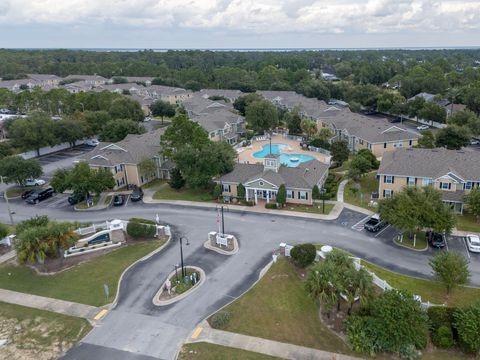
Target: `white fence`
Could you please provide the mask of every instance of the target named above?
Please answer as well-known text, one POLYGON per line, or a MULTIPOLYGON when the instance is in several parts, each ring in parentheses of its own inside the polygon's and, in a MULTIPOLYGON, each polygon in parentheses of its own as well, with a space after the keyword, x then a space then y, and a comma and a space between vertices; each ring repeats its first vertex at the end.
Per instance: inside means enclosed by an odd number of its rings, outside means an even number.
POLYGON ((78 229, 74 231, 81 236, 94 233, 100 230, 106 230, 109 226, 108 220, 103 223, 93 224, 90 226, 83 228, 78 228, 78 229))
POLYGON ((311 151, 324 154, 328 156, 331 156, 331 152, 325 149, 312 146, 308 146, 308 150, 311 151))

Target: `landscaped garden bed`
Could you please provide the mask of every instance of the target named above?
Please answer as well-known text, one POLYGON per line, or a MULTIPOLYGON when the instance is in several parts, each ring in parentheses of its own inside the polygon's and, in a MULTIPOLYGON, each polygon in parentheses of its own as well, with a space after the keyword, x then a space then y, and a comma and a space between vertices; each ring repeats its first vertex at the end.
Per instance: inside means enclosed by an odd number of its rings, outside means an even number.
POLYGON ((408 233, 404 233, 402 238, 400 235, 394 237, 395 244, 418 251, 424 251, 428 249, 428 245, 426 237, 425 231, 419 231, 414 234, 415 236, 415 241, 413 237, 414 236, 410 237, 408 233))
POLYGON ((181 267, 170 273, 166 281, 158 291, 153 299, 153 303, 158 306, 168 305, 180 300, 187 296, 204 283, 205 279, 205 272, 200 268, 193 266, 186 266, 183 274, 181 267))
POLYGON ((158 200, 179 200, 188 201, 207 202, 211 202, 215 200, 211 190, 193 189, 187 188, 183 188, 178 190, 171 188, 168 183, 164 183, 159 186, 157 191, 153 194, 153 199, 158 200))

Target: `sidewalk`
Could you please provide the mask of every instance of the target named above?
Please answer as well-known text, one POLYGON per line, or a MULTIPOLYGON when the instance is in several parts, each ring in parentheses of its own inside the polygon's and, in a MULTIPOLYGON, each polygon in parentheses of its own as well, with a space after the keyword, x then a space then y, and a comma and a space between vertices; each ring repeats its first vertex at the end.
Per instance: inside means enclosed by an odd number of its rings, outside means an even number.
POLYGON ((15 258, 16 254, 15 250, 12 250, 7 253, 6 253, 1 256, 0 257, 0 264, 1 264, 10 260, 14 258, 15 258))
POLYGON ((13 291, 2 289, 0 289, 0 301, 33 308, 49 311, 66 315, 84 318, 91 320, 98 314, 101 309, 92 306, 61 300, 13 291))
POLYGON ((339 354, 324 351, 306 347, 285 343, 235 333, 213 329, 208 326, 208 323, 204 322, 195 329, 191 337, 187 342, 206 342, 245 350, 268 355, 281 358, 290 359, 341 360, 356 360, 360 358, 339 354))

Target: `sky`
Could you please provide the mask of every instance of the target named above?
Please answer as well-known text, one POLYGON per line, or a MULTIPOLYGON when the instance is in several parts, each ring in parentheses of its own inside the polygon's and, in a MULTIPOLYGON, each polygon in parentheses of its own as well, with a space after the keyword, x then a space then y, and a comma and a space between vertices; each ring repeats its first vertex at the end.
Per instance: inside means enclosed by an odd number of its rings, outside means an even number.
POLYGON ((261 0, 0 0, 0 47, 5 48, 247 48, 374 48, 397 47, 453 47, 480 46, 480 0, 261 0))

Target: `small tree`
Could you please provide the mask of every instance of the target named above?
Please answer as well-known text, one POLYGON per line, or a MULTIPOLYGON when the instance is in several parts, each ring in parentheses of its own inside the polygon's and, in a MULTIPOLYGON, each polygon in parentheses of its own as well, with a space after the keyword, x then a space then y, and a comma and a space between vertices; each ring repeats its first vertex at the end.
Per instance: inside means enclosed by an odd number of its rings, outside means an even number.
POLYGON ((457 309, 454 314, 454 325, 457 330, 459 339, 460 345, 464 351, 477 354, 477 356, 480 352, 480 303, 463 309, 457 309))
POLYGON ((237 187, 237 197, 242 200, 245 199, 246 191, 244 186, 240 182, 237 187))
POLYGON ((349 164, 347 175, 349 178, 357 180, 362 176, 372 170, 372 166, 370 161, 364 157, 360 156, 355 156, 351 161, 349 164))
POLYGON ((285 205, 286 201, 286 188, 284 184, 281 184, 278 190, 276 197, 276 201, 279 205, 283 207, 285 205))
POLYGON ((2 239, 6 237, 9 233, 9 228, 5 225, 0 223, 0 239, 2 239))
POLYGON ((217 183, 214 187, 213 192, 213 196, 215 199, 219 199, 223 192, 223 188, 221 184, 217 183))
POLYGON ((175 116, 175 107, 171 104, 168 102, 161 100, 157 100, 149 106, 151 110, 153 116, 160 116, 162 120, 162 125, 165 116, 167 117, 171 117, 175 116))
POLYGON ((369 160, 371 170, 378 169, 380 163, 372 152, 368 149, 362 149, 360 150, 359 150, 356 156, 365 158, 368 162, 369 160))
POLYGON ((466 196, 466 204, 468 205, 468 209, 472 214, 476 216, 476 219, 478 223, 480 220, 480 188, 476 187, 466 196))
POLYGON ((440 252, 432 258, 429 262, 434 274, 444 285, 448 294, 457 286, 463 285, 467 283, 470 277, 470 273, 467 260, 463 256, 456 252, 449 251, 447 252, 440 252))
POLYGON ((312 264, 315 259, 316 255, 316 247, 312 244, 302 244, 293 247, 290 254, 295 264, 303 268, 307 267, 308 265, 312 264))
POLYGON ((185 185, 185 181, 179 169, 175 168, 173 168, 170 172, 170 179, 168 183, 172 189, 180 189, 185 185))
POLYGON ((7 156, 1 160, 0 165, 0 176, 2 176, 4 182, 9 183, 17 183, 23 187, 27 179, 32 178, 36 178, 43 174, 42 168, 38 160, 34 159, 30 159, 26 160, 19 156, 7 156))
POLYGON ((470 130, 466 127, 460 127, 456 125, 451 125, 445 128, 440 129, 436 135, 436 147, 444 147, 451 150, 458 150, 470 143, 471 135, 472 137, 470 130))
POLYGON ((435 148, 435 137, 431 130, 426 130, 421 132, 422 136, 418 141, 418 147, 421 148, 425 148, 430 149, 435 148))
POLYGON ((322 197, 322 195, 318 186, 319 185, 314 185, 313 189, 312 190, 312 198, 315 200, 320 200, 322 197))
POLYGON ((348 142, 345 140, 337 140, 331 144, 331 148, 330 148, 332 156, 332 161, 333 161, 340 165, 343 164, 344 161, 348 160, 348 159, 350 152, 348 148, 348 142))

